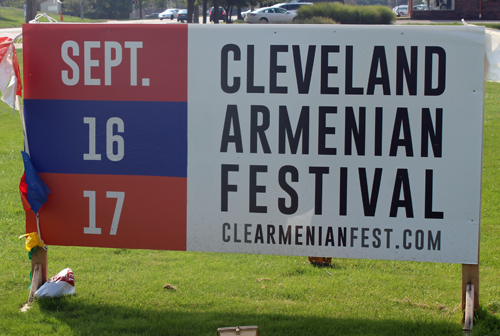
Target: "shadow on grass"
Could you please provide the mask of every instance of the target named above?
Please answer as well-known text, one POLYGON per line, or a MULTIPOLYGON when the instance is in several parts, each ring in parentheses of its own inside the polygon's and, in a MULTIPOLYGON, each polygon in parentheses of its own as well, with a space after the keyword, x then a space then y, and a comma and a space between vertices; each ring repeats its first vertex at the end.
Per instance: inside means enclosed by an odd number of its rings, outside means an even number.
POLYGON ((270 314, 259 312, 245 313, 228 311, 223 307, 216 311, 207 311, 200 307, 185 307, 181 310, 165 307, 127 307, 118 305, 87 303, 77 297, 64 297, 57 299, 45 299, 37 301, 42 313, 47 316, 47 321, 58 320, 76 333, 84 335, 107 335, 111 334, 128 335, 216 335, 217 328, 231 326, 258 325, 260 335, 312 336, 323 335, 391 335, 461 335, 461 326, 452 322, 412 321, 361 319, 332 318, 270 314))
POLYGON ((8 22, 17 22, 20 20, 9 19, 11 18, 1 16, 0 19, 1 21, 8 22))
POLYGON ((472 335, 500 335, 500 319, 498 316, 498 306, 494 311, 490 311, 491 307, 487 307, 481 306, 479 310, 475 312, 474 321, 474 326, 472 330, 472 335))

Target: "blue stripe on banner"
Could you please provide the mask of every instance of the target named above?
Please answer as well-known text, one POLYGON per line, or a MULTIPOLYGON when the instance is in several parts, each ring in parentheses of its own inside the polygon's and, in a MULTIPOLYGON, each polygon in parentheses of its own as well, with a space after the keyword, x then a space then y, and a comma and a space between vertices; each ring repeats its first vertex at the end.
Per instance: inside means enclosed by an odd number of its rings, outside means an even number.
POLYGON ((96 174, 131 175, 187 177, 187 102, 132 102, 57 100, 27 100, 23 102, 31 159, 36 170, 41 173, 96 174))

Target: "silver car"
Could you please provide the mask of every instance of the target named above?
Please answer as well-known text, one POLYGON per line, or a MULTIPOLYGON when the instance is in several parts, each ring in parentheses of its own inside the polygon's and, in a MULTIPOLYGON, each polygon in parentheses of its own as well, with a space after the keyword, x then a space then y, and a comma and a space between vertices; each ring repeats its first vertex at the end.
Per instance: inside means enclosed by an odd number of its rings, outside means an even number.
POLYGON ((302 3, 282 3, 271 6, 274 7, 278 7, 286 10, 291 13, 296 14, 297 10, 302 6, 313 5, 313 3, 310 3, 304 2, 302 3))
POLYGON ((159 20, 168 19, 172 20, 177 17, 177 14, 178 10, 176 9, 168 9, 161 13, 160 13, 158 17, 161 19, 159 20))
POLYGON ((393 11, 398 17, 403 16, 407 16, 408 14, 408 5, 401 5, 393 8, 393 11))
POLYGON ((245 22, 250 23, 284 23, 291 22, 295 19, 295 15, 289 12, 284 9, 277 7, 267 7, 265 8, 261 8, 249 13, 245 16, 245 22))

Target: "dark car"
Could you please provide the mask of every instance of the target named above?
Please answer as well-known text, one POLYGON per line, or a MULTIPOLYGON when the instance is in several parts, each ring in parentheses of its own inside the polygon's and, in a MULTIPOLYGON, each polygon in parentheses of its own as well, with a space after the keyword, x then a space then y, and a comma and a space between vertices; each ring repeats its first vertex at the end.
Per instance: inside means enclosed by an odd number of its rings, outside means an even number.
MULTIPOLYGON (((221 7, 219 7, 219 14, 218 16, 219 22, 220 20, 225 21, 225 14, 226 16, 225 10, 221 7)), ((215 15, 214 8, 213 6, 210 10, 210 22, 214 22, 214 17, 215 15)))
POLYGON ((181 9, 177 14, 177 20, 178 22, 182 22, 187 21, 187 9, 181 9))
POLYGON ((159 18, 159 14, 161 13, 151 13, 153 14, 146 15, 145 18, 148 19, 152 19, 159 18))

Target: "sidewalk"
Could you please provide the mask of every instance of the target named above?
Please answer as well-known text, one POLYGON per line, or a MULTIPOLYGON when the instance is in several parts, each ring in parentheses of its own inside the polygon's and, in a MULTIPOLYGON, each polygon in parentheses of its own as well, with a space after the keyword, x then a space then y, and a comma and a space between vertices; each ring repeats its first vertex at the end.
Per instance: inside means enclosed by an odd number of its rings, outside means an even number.
MULTIPOLYGON (((395 22, 396 25, 413 24, 424 24, 422 25, 431 24, 442 24, 453 23, 462 24, 461 20, 414 20, 408 19, 402 18, 404 19, 397 19, 395 22)), ((500 20, 466 20, 464 21, 468 24, 500 24, 500 20)))

